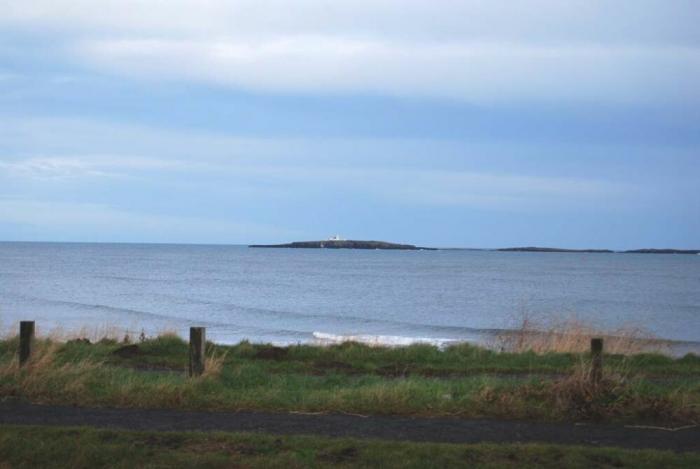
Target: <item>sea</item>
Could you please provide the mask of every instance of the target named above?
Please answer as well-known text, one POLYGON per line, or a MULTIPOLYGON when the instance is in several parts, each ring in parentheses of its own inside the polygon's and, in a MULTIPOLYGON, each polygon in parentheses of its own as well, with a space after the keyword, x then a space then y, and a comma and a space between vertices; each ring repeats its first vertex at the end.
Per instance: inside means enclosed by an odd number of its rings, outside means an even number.
POLYGON ((573 320, 607 330, 641 328, 654 336, 681 344, 685 350, 700 351, 700 255, 505 252, 461 250, 411 251, 311 249, 260 249, 231 245, 126 244, 1 242, 0 247, 0 327, 5 331, 14 329, 19 320, 36 320, 38 332, 118 329, 148 336, 171 330, 185 337, 190 326, 206 326, 207 339, 221 343, 254 342, 278 344, 333 342, 353 340, 392 346, 423 342, 442 345, 458 342, 486 343, 504 331, 519 328, 524 318, 545 324, 573 320))

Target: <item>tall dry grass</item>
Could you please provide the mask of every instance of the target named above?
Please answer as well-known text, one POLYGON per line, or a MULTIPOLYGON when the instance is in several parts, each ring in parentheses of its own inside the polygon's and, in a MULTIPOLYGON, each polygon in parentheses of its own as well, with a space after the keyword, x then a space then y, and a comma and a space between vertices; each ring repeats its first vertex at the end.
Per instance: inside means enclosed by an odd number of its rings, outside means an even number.
MULTIPOLYGON (((36 322, 36 334, 37 338, 50 340, 56 342, 67 342, 73 340, 89 340, 92 344, 103 340, 133 343, 159 337, 180 337, 177 331, 170 326, 147 332, 142 328, 134 326, 125 327, 108 324, 99 324, 74 328, 67 328, 62 326, 46 327, 40 322, 36 322)), ((4 325, 0 316, 0 340, 10 340, 18 335, 19 327, 19 322, 4 325)))
POLYGON ((512 329, 498 334, 495 339, 495 345, 497 349, 509 352, 518 353, 531 351, 539 354, 552 352, 567 353, 582 353, 590 350, 590 342, 592 338, 599 337, 604 339, 604 353, 628 355, 651 352, 658 353, 668 353, 669 348, 668 342, 655 338, 652 334, 640 327, 632 326, 622 327, 610 330, 597 327, 575 318, 567 318, 559 320, 544 320, 525 314, 521 319, 518 325, 512 329))
MULTIPOLYGON (((82 360, 75 362, 61 364, 57 362, 57 354, 62 344, 52 340, 36 340, 31 357, 26 364, 20 368, 17 356, 5 363, 0 369, 0 383, 11 384, 16 389, 20 389, 22 394, 40 400, 44 397, 52 395, 57 389, 67 395, 83 395, 86 391, 86 381, 93 372, 101 367, 102 363, 92 360, 82 360)), ((4 385, 0 385, 1 390, 4 385)))
POLYGON ((86 339, 92 342, 97 342, 101 340, 111 340, 118 341, 128 334, 129 330, 121 327, 106 325, 101 325, 97 326, 84 326, 77 329, 65 329, 61 327, 52 328, 45 334, 40 335, 56 342, 64 342, 77 339, 82 340, 86 339))
MULTIPOLYGON (((36 333, 37 338, 46 339, 56 342, 66 342, 70 340, 85 339, 95 342, 102 340, 112 340, 119 341, 126 335, 133 334, 135 332, 127 328, 107 324, 88 326, 83 326, 78 328, 68 329, 62 326, 57 326, 49 328, 44 328, 41 322, 36 322, 36 333)), ((9 340, 18 335, 19 327, 19 322, 14 323, 0 328, 0 340, 9 340)))
POLYGON ((203 378, 214 378, 220 376, 225 362, 228 351, 221 353, 216 354, 216 351, 212 351, 205 355, 205 367, 204 371, 202 375, 203 378))
POLYGON ((646 391, 643 379, 633 376, 622 364, 612 368, 608 367, 600 381, 591 380, 591 362, 582 361, 568 376, 548 383, 536 390, 526 387, 521 390, 527 393, 532 393, 531 397, 549 403, 556 414, 579 420, 608 420, 617 419, 677 424, 697 424, 698 413, 694 404, 677 392, 673 391, 661 394, 646 391))

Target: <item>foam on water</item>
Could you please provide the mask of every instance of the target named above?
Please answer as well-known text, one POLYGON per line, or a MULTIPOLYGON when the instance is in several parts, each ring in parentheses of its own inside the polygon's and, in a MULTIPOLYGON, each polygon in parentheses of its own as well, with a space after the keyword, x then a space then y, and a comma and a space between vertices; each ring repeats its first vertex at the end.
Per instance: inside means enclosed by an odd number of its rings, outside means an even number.
POLYGON ((406 346, 416 344, 427 344, 436 346, 441 348, 458 343, 463 342, 455 339, 437 338, 394 336, 361 334, 359 335, 343 335, 314 331, 313 336, 317 343, 322 345, 339 344, 349 342, 355 342, 373 346, 385 346, 389 347, 406 346))

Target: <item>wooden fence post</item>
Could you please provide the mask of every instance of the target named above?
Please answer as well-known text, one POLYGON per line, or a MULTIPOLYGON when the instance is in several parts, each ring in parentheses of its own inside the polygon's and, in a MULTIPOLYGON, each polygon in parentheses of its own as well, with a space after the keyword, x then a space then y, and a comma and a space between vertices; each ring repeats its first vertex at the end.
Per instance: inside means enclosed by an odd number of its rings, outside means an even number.
POLYGON ((591 380, 592 384, 597 385, 599 384, 602 378, 603 356, 603 338, 591 338, 591 355, 592 359, 591 366, 591 380))
POLYGON ((205 358, 205 346, 206 342, 205 335, 205 327, 190 327, 189 360, 189 376, 199 376, 204 372, 205 366, 204 362, 205 358))
POLYGON ((19 342, 19 365, 22 366, 31 358, 35 332, 35 321, 20 321, 19 342))

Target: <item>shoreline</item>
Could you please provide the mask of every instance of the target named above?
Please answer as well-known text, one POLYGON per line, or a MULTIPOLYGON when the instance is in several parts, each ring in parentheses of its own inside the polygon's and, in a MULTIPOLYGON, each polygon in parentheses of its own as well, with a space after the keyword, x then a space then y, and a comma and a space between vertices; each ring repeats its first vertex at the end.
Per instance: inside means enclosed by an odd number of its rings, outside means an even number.
MULTIPOLYGON (((274 340, 257 337, 227 336, 218 331, 216 325, 193 321, 192 325, 205 327, 209 343, 221 346, 235 346, 245 343, 261 346, 270 346, 284 348, 299 346, 311 346, 328 347, 351 343, 377 348, 404 348, 416 345, 431 346, 439 350, 468 345, 495 352, 522 353, 530 349, 536 353, 561 352, 579 353, 587 351, 591 337, 602 337, 606 342, 606 353, 639 354, 649 353, 678 358, 691 354, 700 356, 700 341, 661 338, 646 334, 634 335, 624 331, 614 331, 594 330, 576 331, 536 329, 498 328, 474 330, 474 336, 469 338, 456 338, 420 335, 399 335, 388 333, 347 332, 343 333, 318 330, 310 332, 299 332, 307 338, 274 340)), ((135 342, 143 338, 150 339, 164 335, 175 335, 183 340, 187 339, 189 326, 174 327, 170 326, 161 328, 104 326, 51 327, 51 322, 37 321, 37 338, 60 341, 87 340, 95 342, 107 337, 111 340, 135 342)), ((10 327, 1 323, 0 339, 17 335, 19 320, 10 327)))

